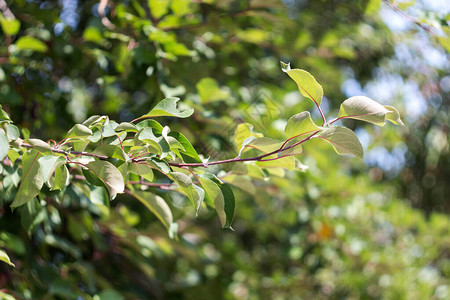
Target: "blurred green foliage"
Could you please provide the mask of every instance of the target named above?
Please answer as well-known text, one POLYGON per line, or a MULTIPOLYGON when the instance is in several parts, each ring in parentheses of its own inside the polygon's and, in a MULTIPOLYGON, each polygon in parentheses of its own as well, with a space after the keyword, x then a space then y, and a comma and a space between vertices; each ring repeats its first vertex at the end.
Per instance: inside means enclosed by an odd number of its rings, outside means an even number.
MULTIPOLYGON (((5 167, 2 171, 0 198, 0 249, 9 255, 15 268, 0 261, 0 299, 75 299, 448 299, 450 295, 450 243, 448 211, 449 145, 448 137, 450 80, 447 67, 436 56, 448 57, 448 16, 426 11, 421 1, 415 5, 423 9, 416 20, 445 32, 430 33, 406 19, 410 27, 400 31, 387 26, 382 14, 396 13, 380 1, 231 1, 191 1, 183 0, 161 1, 36 1, 1 1, 0 70, 0 102, 16 123, 41 139, 59 139, 74 124, 94 114, 107 114, 118 121, 129 121, 148 111, 164 97, 179 96, 197 111, 190 119, 158 119, 188 137, 198 151, 216 160, 235 156, 233 134, 237 123, 248 122, 266 136, 282 139, 285 122, 294 113, 313 108, 311 101, 300 96, 294 83, 279 70, 279 60, 287 61, 314 74, 325 90, 324 108, 336 115, 342 101, 352 95, 344 88, 351 79, 366 93, 376 90, 372 98, 403 107, 407 125, 401 130, 388 125, 383 130, 354 121, 345 123, 362 135, 371 136, 365 146, 369 152, 390 154, 380 157, 398 168, 369 159, 365 163, 353 158, 340 159, 323 141, 312 141, 305 146, 301 161, 310 168, 276 175, 269 182, 255 181, 256 189, 245 183, 252 179, 245 174, 233 180, 237 200, 233 231, 223 231, 213 211, 203 209, 197 219, 184 198, 160 189, 156 191, 170 203, 179 226, 179 240, 172 240, 154 215, 133 198, 123 195, 109 203, 102 188, 94 189, 89 200, 77 186, 69 187, 60 203, 34 200, 12 212, 9 206, 15 192, 2 186, 5 181, 19 181, 19 174, 5 167), (426 99, 418 114, 410 113, 413 97, 426 99), (408 93, 410 86, 416 87, 416 94, 408 93)), ((415 7, 398 6, 407 13, 415 7)))

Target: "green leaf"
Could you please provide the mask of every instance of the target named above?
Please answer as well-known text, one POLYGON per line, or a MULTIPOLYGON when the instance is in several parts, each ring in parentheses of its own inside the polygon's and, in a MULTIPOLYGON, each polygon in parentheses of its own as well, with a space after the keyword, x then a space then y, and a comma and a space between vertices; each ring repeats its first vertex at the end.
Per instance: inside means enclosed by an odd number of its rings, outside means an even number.
POLYGON ((33 146, 33 148, 44 154, 47 153, 51 153, 52 151, 52 149, 50 145, 43 141, 39 139, 29 139, 28 141, 31 146, 33 146))
POLYGON ((157 159, 158 158, 153 158, 151 159, 147 159, 146 162, 151 166, 165 174, 167 174, 170 172, 171 172, 170 166, 168 165, 166 161, 157 159))
POLYGON ((9 142, 7 137, 3 131, 1 129, 0 132, 0 161, 1 161, 7 156, 9 149, 9 142))
POLYGON ((161 197, 148 192, 134 191, 130 193, 155 215, 169 231, 173 222, 173 216, 170 208, 166 202, 161 197))
POLYGON ((12 121, 7 113, 2 109, 2 105, 0 103, 0 123, 3 122, 8 122, 8 123, 12 122, 12 121))
POLYGON ((205 173, 198 176, 200 182, 202 186, 205 191, 205 198, 209 201, 213 202, 220 221, 223 228, 231 228, 231 224, 234 216, 234 212, 235 202, 234 195, 231 189, 228 184, 222 182, 216 177, 212 174, 205 173))
POLYGON ((97 142, 99 140, 103 137, 104 138, 117 135, 116 134, 115 129, 116 127, 117 129, 118 125, 115 121, 110 121, 106 116, 106 119, 103 125, 100 122, 95 124, 91 124, 89 127, 94 129, 93 131, 93 135, 87 138, 93 142, 97 142))
POLYGON ((234 137, 238 152, 241 149, 244 141, 245 140, 250 137, 254 137, 258 138, 259 137, 263 137, 263 134, 259 133, 254 133, 253 130, 253 125, 252 125, 248 123, 242 123, 237 126, 234 137))
POLYGON ((271 138, 266 137, 262 137, 260 138, 256 138, 246 145, 243 147, 249 148, 253 148, 258 150, 264 153, 269 153, 277 150, 280 149, 283 144, 283 142, 278 141, 271 138))
POLYGON ((195 110, 191 108, 187 108, 183 110, 177 108, 177 103, 180 99, 176 97, 170 97, 161 101, 148 113, 138 119, 146 118, 164 116, 169 116, 182 118, 186 118, 192 115, 195 110))
POLYGON ((16 300, 16 298, 15 298, 11 295, 5 293, 0 290, 0 299, 3 300, 16 300))
POLYGON ((39 40, 33 37, 29 36, 23 36, 19 38, 15 44, 18 50, 30 50, 36 52, 43 52, 47 51, 47 47, 46 44, 39 40))
POLYGON ((398 111, 395 107, 389 106, 385 105, 387 106, 383 106, 389 111, 386 115, 386 119, 396 125, 401 125, 403 126, 404 124, 401 119, 398 111))
POLYGON ((30 131, 26 128, 21 128, 22 135, 24 139, 29 139, 30 135, 30 131))
POLYGON ((242 155, 245 151, 245 150, 249 150, 249 147, 245 147, 249 144, 254 140, 258 138, 255 138, 257 137, 251 136, 247 138, 243 141, 242 142, 240 151, 239 149, 238 157, 241 157, 242 155))
POLYGON ((345 127, 338 126, 334 126, 329 128, 325 128, 317 137, 322 139, 330 143, 338 154, 345 155, 352 154, 362 159, 364 152, 361 144, 355 133, 351 130, 345 127))
POLYGON ((363 96, 356 96, 348 99, 344 101, 341 105, 338 117, 341 118, 350 118, 364 121, 380 126, 385 126, 386 119, 390 121, 395 124, 399 124, 403 125, 398 112, 396 109, 390 106, 384 106, 373 100, 367 97, 363 96))
POLYGON ((6 127, 6 133, 10 141, 13 141, 19 138, 20 136, 20 132, 18 128, 14 125, 12 124, 8 124, 6 127))
POLYGON ((163 127, 160 123, 156 121, 151 119, 146 119, 148 120, 144 120, 136 124, 136 126, 138 129, 138 130, 150 127, 153 128, 153 132, 156 134, 161 134, 162 132, 163 127))
POLYGON ((162 0, 148 0, 148 4, 152 15, 155 19, 158 19, 165 15, 168 12, 170 1, 162 0))
POLYGON ((89 183, 92 185, 101 187, 105 187, 105 186, 104 182, 91 171, 92 170, 82 168, 82 172, 84 176, 88 183, 89 183))
POLYGON ((367 6, 366 4, 365 13, 373 13, 378 12, 379 9, 381 4, 381 0, 369 0, 367 6))
POLYGON ((66 138, 70 138, 77 137, 81 138, 91 136, 93 131, 86 126, 82 124, 75 124, 68 132, 66 138))
POLYGON ((191 159, 183 157, 183 161, 190 163, 201 162, 203 162, 202 161, 198 154, 192 145, 189 141, 182 133, 176 132, 170 132, 168 135, 174 138, 181 144, 184 149, 182 152, 181 150, 182 154, 183 154, 191 158, 191 159))
POLYGON ((0 249, 0 261, 2 261, 13 267, 15 267, 15 265, 11 262, 9 257, 6 252, 0 249))
POLYGON ((47 155, 39 158, 38 160, 40 167, 40 171, 44 182, 48 181, 55 170, 59 165, 64 164, 66 163, 66 159, 64 157, 52 155, 47 155))
POLYGON ((11 206, 12 208, 20 206, 26 203, 38 195, 44 183, 44 179, 39 169, 39 165, 38 160, 41 155, 37 150, 33 149, 31 151, 23 154, 22 159, 22 172, 21 183, 11 206))
POLYGON ((128 157, 119 145, 103 144, 105 145, 101 145, 94 149, 95 150, 91 153, 94 154, 99 155, 103 155, 109 157, 118 159, 124 161, 126 161, 128 157))
POLYGON ((55 170, 54 177, 50 177, 49 184, 51 190, 61 190, 69 184, 69 172, 65 164, 60 164, 62 165, 57 166, 55 170))
POLYGON ((89 127, 90 127, 96 123, 103 121, 107 118, 104 117, 106 116, 94 115, 90 117, 83 122, 82 125, 89 127))
POLYGON ((303 96, 308 98, 315 102, 318 105, 320 105, 323 97, 323 91, 322 87, 309 72, 301 69, 291 69, 290 64, 286 64, 281 62, 283 72, 287 73, 296 83, 298 87, 300 92, 303 96))
POLYGON ((151 182, 153 180, 154 176, 152 169, 149 165, 143 162, 141 163, 132 163, 128 165, 128 171, 132 173, 136 174, 142 177, 151 182))
POLYGON ((198 214, 200 208, 203 200, 204 198, 204 191, 203 193, 199 190, 194 187, 198 188, 192 181, 190 177, 187 175, 183 173, 179 172, 171 172, 168 174, 173 181, 174 181, 179 185, 181 189, 191 201, 194 206, 196 210, 196 214, 198 214))
POLYGON ((5 35, 9 36, 16 35, 18 32, 20 28, 21 24, 19 20, 10 18, 6 18, 0 15, 0 25, 5 35))
POLYGON ((9 149, 8 153, 8 157, 11 161, 13 165, 17 159, 20 158, 20 154, 19 153, 16 149, 11 149, 13 148, 9 149))
POLYGON ((115 131, 120 131, 133 132, 137 132, 138 130, 137 126, 131 123, 125 122, 121 122, 115 129, 115 131))
POLYGON ((111 199, 114 199, 118 193, 123 193, 125 188, 124 181, 122 175, 118 169, 112 164, 106 161, 92 161, 86 165, 97 177, 101 179, 104 184, 105 184, 108 191, 111 199))
MULTIPOLYGON (((95 300, 124 300, 125 298, 118 292, 112 289, 108 289, 104 290, 99 294, 95 296, 94 297, 95 300)), ((133 3, 135 3, 134 1, 133 3)))
MULTIPOLYGON (((143 142, 150 146, 154 150, 156 154, 160 155, 163 153, 163 149, 161 144, 160 143, 160 142, 162 138, 160 136, 159 138, 154 135, 151 127, 147 127, 147 128, 142 129, 135 135, 135 139, 137 138, 138 140, 143 142)), ((170 149, 165 149, 168 150, 170 149)))
POLYGON ((229 93, 222 90, 220 88, 216 80, 212 78, 203 78, 197 83, 196 87, 202 103, 204 104, 215 101, 223 100, 229 97, 229 93))
POLYGON ((234 194, 229 184, 222 182, 217 179, 215 180, 214 180, 221 190, 224 198, 224 211, 226 215, 226 220, 225 225, 223 225, 224 228, 228 228, 232 229, 231 226, 232 220, 233 222, 235 207, 235 199, 234 194))
POLYGON ((192 12, 192 10, 189 6, 189 4, 192 2, 189 0, 172 0, 171 3, 171 9, 175 15, 179 16, 183 16, 188 14, 192 12))
MULTIPOLYGON (((293 147, 289 149, 281 151, 278 153, 278 157, 289 156, 301 154, 303 150, 303 148, 301 144, 298 145, 293 147)), ((296 139, 295 139, 287 142, 285 146, 283 147, 284 149, 288 148, 298 142, 296 139)))
POLYGON ((170 128, 167 126, 165 126, 162 131, 162 136, 166 142, 167 142, 170 147, 170 151, 171 150, 175 152, 179 149, 183 151, 185 150, 181 143, 177 141, 174 137, 168 135, 170 132, 170 128))
POLYGON ((280 168, 285 168, 289 170, 293 170, 295 167, 295 158, 292 156, 285 157, 277 159, 273 158, 277 158, 279 156, 276 154, 272 155, 263 158, 267 161, 257 161, 255 165, 266 168, 273 168, 271 167, 280 168), (274 159, 274 160, 267 160, 269 159, 274 159))
POLYGON ((288 121, 285 128, 285 134, 287 139, 307 134, 311 134, 321 129, 314 123, 309 112, 305 111, 292 116, 288 121))

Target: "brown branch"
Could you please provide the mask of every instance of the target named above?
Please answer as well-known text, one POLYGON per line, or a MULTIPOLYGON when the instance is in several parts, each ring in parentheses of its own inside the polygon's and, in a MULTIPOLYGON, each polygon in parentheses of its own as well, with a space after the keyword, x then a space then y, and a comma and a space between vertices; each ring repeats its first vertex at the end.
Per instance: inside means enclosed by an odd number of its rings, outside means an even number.
POLYGON ((256 161, 264 161, 281 159, 282 158, 295 155, 296 154, 282 156, 265 160, 266 157, 291 149, 307 141, 320 131, 320 130, 314 132, 310 135, 304 139, 285 148, 283 148, 285 144, 277 150, 259 156, 248 158, 242 158, 238 157, 230 159, 223 160, 204 163, 167 163, 171 166, 183 168, 184 167, 201 167, 208 168, 208 166, 235 162, 256 161))
POLYGON ((5 17, 9 19, 16 19, 16 18, 12 12, 9 8, 5 0, 0 0, 0 9, 5 17))
MULTIPOLYGON (((66 155, 70 155, 87 156, 93 157, 105 160, 109 158, 108 156, 94 154, 86 152, 80 151, 72 151, 68 152, 64 150, 52 148, 51 147, 51 151, 55 153, 58 153, 66 155)), ((26 148, 33 149, 35 148, 31 145, 27 143, 22 143, 22 145, 21 146, 26 148)))
POLYGON ((101 18, 101 21, 104 26, 111 30, 115 29, 115 25, 110 21, 106 15, 106 8, 108 4, 108 0, 100 0, 100 2, 97 10, 101 18))
POLYGON ((389 6, 389 7, 402 16, 418 26, 428 32, 434 35, 436 35, 436 30, 435 28, 416 19, 410 16, 403 11, 396 5, 394 1, 391 2, 390 0, 383 0, 383 2, 389 6))

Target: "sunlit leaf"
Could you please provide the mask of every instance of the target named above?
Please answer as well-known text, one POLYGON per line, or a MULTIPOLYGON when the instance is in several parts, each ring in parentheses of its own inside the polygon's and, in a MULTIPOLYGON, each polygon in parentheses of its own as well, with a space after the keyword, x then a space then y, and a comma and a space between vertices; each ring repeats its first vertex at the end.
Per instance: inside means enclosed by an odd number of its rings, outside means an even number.
POLYGON ((242 147, 243 141, 250 137, 254 137, 258 138, 259 137, 263 137, 263 134, 259 133, 254 133, 253 130, 253 125, 252 125, 248 123, 242 123, 237 126, 234 137, 234 140, 236 144, 238 152, 242 147))
POLYGON ((2 109, 2 105, 0 103, 0 123, 3 122, 7 122, 7 123, 11 122, 11 120, 7 112, 2 109))
POLYGON ((92 185, 100 187, 105 187, 105 185, 103 181, 90 170, 88 169, 82 168, 82 172, 86 180, 86 181, 92 185))
POLYGON ((0 132, 0 161, 1 161, 7 156, 9 149, 9 142, 7 137, 3 131, 1 129, 0 132))
POLYGON ((138 129, 139 130, 149 127, 151 127, 154 133, 157 134, 161 134, 163 127, 160 123, 152 119, 146 119, 148 120, 144 120, 136 124, 136 126, 138 129))
POLYGON ((177 102, 181 99, 174 97, 170 97, 161 101, 148 113, 139 118, 146 118, 164 116, 169 116, 182 118, 186 118, 192 115, 195 110, 191 108, 187 108, 183 110, 177 107, 177 102))
POLYGON ((88 169, 94 173, 97 177, 101 179, 104 184, 105 184, 108 191, 111 199, 114 199, 118 193, 123 193, 125 188, 124 181, 122 175, 118 169, 112 164, 109 162, 96 160, 98 161, 93 161, 87 164, 88 169))
POLYGON ((6 252, 0 249, 0 261, 2 261, 13 267, 15 267, 15 266, 11 261, 9 257, 6 252))
POLYGON ((33 148, 44 154, 53 152, 52 151, 52 149, 50 145, 43 141, 39 139, 29 139, 28 141, 31 146, 33 146, 33 148))
POLYGON ((11 161, 13 165, 17 159, 20 158, 20 154, 19 154, 18 150, 12 148, 10 149, 9 149, 8 153, 8 157, 11 161))
POLYGON ((366 13, 373 13, 378 11, 380 7, 381 3, 382 0, 369 0, 365 10, 366 13))
POLYGON ((132 163, 128 165, 128 171, 132 173, 136 174, 142 177, 151 182, 152 181, 154 177, 152 169, 149 165, 143 162, 141 163, 132 163))
POLYGON ((191 2, 191 0, 172 0, 171 3, 171 9, 175 15, 179 16, 183 16, 192 12, 192 10, 189 6, 189 5, 191 2))
POLYGON ((264 153, 268 153, 276 151, 280 149, 283 144, 283 142, 278 141, 271 138, 265 137, 260 137, 262 138, 257 138, 253 140, 246 145, 244 146, 247 148, 253 148, 258 150, 264 153))
POLYGON ((256 161, 256 165, 261 167, 268 168, 273 168, 271 167, 280 168, 285 168, 289 170, 293 170, 295 167, 295 157, 291 156, 280 158, 279 159, 277 154, 276 154, 265 157, 264 160, 256 161))
POLYGON ((26 203, 38 195, 44 183, 44 179, 39 169, 39 164, 38 159, 42 156, 37 150, 33 149, 31 151, 23 154, 22 159, 22 172, 21 183, 19 187, 18 191, 11 206, 12 208, 20 206, 26 203))
POLYGON ((398 112, 394 107, 388 106, 384 106, 373 100, 367 97, 363 96, 356 96, 348 99, 343 102, 340 109, 339 114, 339 118, 350 118, 365 121, 380 126, 384 126, 386 119, 397 125, 403 125, 398 112))
POLYGON ((13 141, 19 138, 20 136, 20 132, 18 128, 14 125, 12 124, 8 124, 6 127, 6 133, 10 141, 13 141))
POLYGON ((174 151, 174 152, 178 150, 184 151, 185 150, 184 148, 178 140, 173 137, 168 135, 170 131, 170 128, 167 126, 165 126, 162 131, 162 135, 163 137, 170 147, 170 150, 174 151))
POLYGON ((287 139, 289 139, 298 136, 305 135, 305 139, 307 134, 311 134, 320 129, 313 121, 311 117, 310 113, 305 111, 294 115, 289 119, 286 125, 285 130, 285 134, 287 139))
POLYGON ((404 125, 404 124, 401 119, 400 115, 398 111, 395 107, 385 105, 384 107, 389 111, 386 115, 386 119, 396 125, 404 125))
POLYGON ((47 51, 47 45, 41 41, 31 36, 23 36, 19 38, 15 44, 18 50, 29 50, 37 52, 43 52, 47 51))
POLYGON ((161 18, 163 16, 168 12, 170 1, 162 0, 148 0, 148 4, 153 17, 157 19, 161 18))
POLYGON ((228 96, 229 98, 229 93, 222 90, 215 79, 207 77, 208 78, 203 78, 197 83, 196 87, 202 103, 205 104, 211 102, 221 100, 225 100, 228 96))
POLYGON ((115 129, 115 131, 120 131, 133 132, 137 132, 138 130, 137 126, 131 123, 125 122, 121 122, 115 129))
POLYGON ((62 164, 66 163, 66 159, 64 157, 52 155, 47 155, 39 158, 38 160, 40 167, 40 171, 44 182, 47 182, 57 167, 62 164))
POLYGON ((364 152, 361 144, 355 133, 351 130, 346 127, 334 126, 329 128, 325 128, 318 136, 320 138, 330 143, 338 154, 345 155, 352 154, 362 159, 364 152))
MULTIPOLYGON (((162 139, 161 137, 157 137, 155 136, 151 127, 147 127, 147 128, 140 129, 140 131, 135 135, 134 139, 138 139, 138 140, 143 142, 152 147, 154 150, 156 154, 161 155, 163 152, 162 146, 160 142, 162 139)), ((168 148, 166 151, 169 150, 168 148)))
POLYGON ((300 92, 303 96, 308 98, 315 102, 318 105, 320 105, 323 97, 323 91, 322 87, 309 72, 301 69, 291 69, 290 64, 286 64, 281 62, 283 72, 287 73, 296 83, 298 87, 300 92))
POLYGON ((19 20, 10 18, 6 18, 0 15, 0 25, 5 35, 10 35, 8 36, 16 35, 19 31, 21 24, 19 20))
POLYGON ((62 165, 57 166, 55 170, 54 175, 53 177, 50 177, 49 182, 48 181, 51 190, 61 190, 69 184, 69 172, 66 165, 64 164, 60 164, 62 165))
POLYGON ((90 129, 86 126, 82 124, 76 124, 69 130, 66 136, 66 138, 79 137, 84 138, 82 137, 87 137, 91 135, 92 135, 92 130, 90 129))
POLYGON ((165 174, 167 174, 171 171, 170 167, 167 163, 166 161, 157 159, 158 158, 150 158, 152 159, 147 159, 146 162, 151 166, 165 174))
POLYGON ((119 145, 104 144, 99 146, 92 151, 92 154, 108 156, 107 157, 115 158, 124 161, 128 160, 127 159, 127 155, 119 145))
POLYGON ((170 208, 166 202, 161 197, 148 192, 136 191, 132 191, 131 194, 133 196, 138 200, 156 216, 167 229, 170 230, 171 225, 173 222, 173 216, 170 208))
POLYGON ((179 172, 170 172, 169 175, 180 187, 181 189, 191 201, 194 206, 196 210, 197 215, 200 208, 204 198, 204 191, 203 193, 195 188, 193 183, 190 177, 187 175, 183 173, 179 172))
POLYGON ((171 137, 175 138, 182 146, 184 150, 180 151, 183 156, 183 161, 191 163, 199 162, 203 162, 202 161, 197 152, 187 138, 182 134, 178 132, 170 132, 168 135, 171 137))

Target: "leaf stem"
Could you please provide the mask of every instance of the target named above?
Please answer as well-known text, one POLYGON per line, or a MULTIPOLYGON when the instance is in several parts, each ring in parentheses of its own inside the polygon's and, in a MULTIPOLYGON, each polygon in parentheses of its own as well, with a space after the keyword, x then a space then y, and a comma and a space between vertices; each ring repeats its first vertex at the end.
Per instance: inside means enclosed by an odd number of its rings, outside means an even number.
MULTIPOLYGON (((290 146, 283 148, 285 144, 280 148, 274 151, 259 156, 248 158, 242 158, 238 157, 231 159, 216 161, 205 163, 167 163, 170 165, 176 167, 202 167, 206 168, 210 165, 215 165, 235 162, 254 161, 265 161, 264 158, 277 153, 288 150, 297 146, 305 142, 310 139, 321 130, 317 130, 310 135, 304 139, 290 146)), ((268 159, 270 160, 275 160, 292 155, 286 155, 281 157, 273 158, 268 159)))
POLYGON ((323 125, 322 125, 323 127, 326 123, 326 119, 324 114, 321 108, 320 109, 320 105, 315 101, 314 101, 320 113, 323 120, 323 125))
MULTIPOLYGON (((66 155, 71 155, 69 154, 75 155, 88 156, 97 158, 102 159, 104 160, 110 158, 107 156, 94 154, 86 152, 80 151, 71 151, 69 152, 62 150, 54 148, 51 148, 51 151, 55 153, 58 153, 66 155)), ((26 148, 33 149, 35 148, 31 145, 27 143, 22 143, 22 145, 21 146, 26 148)))

